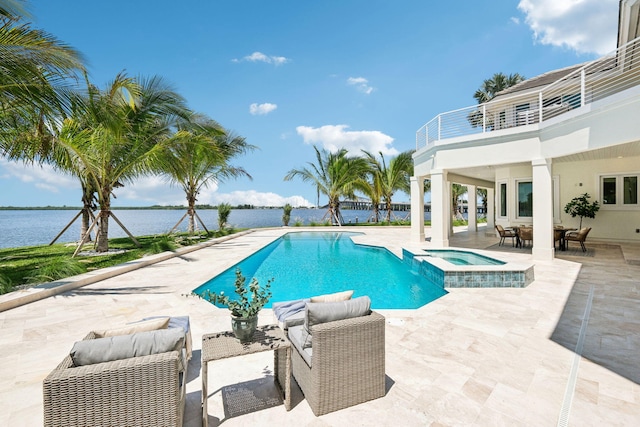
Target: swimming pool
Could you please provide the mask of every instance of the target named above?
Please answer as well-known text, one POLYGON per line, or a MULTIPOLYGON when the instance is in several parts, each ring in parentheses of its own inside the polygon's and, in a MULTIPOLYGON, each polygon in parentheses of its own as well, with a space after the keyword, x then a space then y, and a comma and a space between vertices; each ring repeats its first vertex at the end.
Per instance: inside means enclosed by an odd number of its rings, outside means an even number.
POLYGON ((428 256, 438 257, 455 265, 503 265, 507 263, 490 257, 475 253, 465 251, 448 249, 440 250, 429 249, 425 251, 428 256))
POLYGON ((235 269, 239 267, 248 281, 254 276, 262 284, 273 278, 271 289, 273 295, 270 302, 266 307, 270 307, 272 302, 292 300, 346 290, 354 290, 354 297, 366 295, 371 298, 373 309, 413 309, 418 308, 446 294, 443 286, 429 280, 423 276, 415 269, 403 262, 386 249, 354 244, 350 237, 359 233, 347 232, 290 232, 195 289, 194 293, 201 293, 207 290, 234 296, 235 269))

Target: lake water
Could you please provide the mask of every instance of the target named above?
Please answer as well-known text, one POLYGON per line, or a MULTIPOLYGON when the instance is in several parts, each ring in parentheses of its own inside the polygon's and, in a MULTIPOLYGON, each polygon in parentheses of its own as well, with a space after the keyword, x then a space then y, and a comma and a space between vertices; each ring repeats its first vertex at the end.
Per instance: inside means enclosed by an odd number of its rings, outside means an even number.
MULTIPOLYGON (((79 211, 68 210, 0 210, 0 248, 5 248, 49 244, 79 211)), ((134 236, 168 233, 187 210, 137 210, 113 210, 116 216, 134 236)), ((229 223, 238 228, 252 228, 276 226, 282 226, 282 209, 240 209, 231 211, 229 223)), ((290 227, 298 220, 307 226, 311 221, 321 223, 326 209, 294 209, 291 214, 290 227)), ((217 230, 218 210, 197 210, 198 214, 209 230, 217 230)), ((345 222, 365 222, 370 215, 370 211, 354 210, 341 210, 345 222)), ((80 220, 79 217, 64 234, 58 239, 57 243, 73 242, 79 240, 80 220)), ((109 220, 109 237, 127 237, 125 233, 114 220, 109 220)), ((406 218, 410 212, 394 212, 399 219, 406 218)), ((187 223, 186 218, 178 229, 186 232, 187 223)), ((425 213, 425 219, 429 219, 429 213, 425 213)))

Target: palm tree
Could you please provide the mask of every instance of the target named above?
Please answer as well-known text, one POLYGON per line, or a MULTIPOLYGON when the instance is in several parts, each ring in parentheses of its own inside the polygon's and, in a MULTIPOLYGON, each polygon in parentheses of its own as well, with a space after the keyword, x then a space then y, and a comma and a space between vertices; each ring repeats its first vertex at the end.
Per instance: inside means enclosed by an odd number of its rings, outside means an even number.
POLYGON ((347 149, 341 149, 334 153, 324 150, 320 150, 314 145, 317 163, 309 163, 311 168, 291 169, 284 178, 285 182, 299 176, 304 182, 312 182, 319 192, 328 196, 328 210, 324 218, 328 215, 332 223, 340 225, 344 222, 339 208, 340 202, 340 197, 355 197, 356 182, 370 170, 365 158, 348 156, 347 149))
POLYGON ((392 209, 392 196, 399 190, 410 194, 410 178, 413 174, 413 162, 412 158, 413 150, 406 151, 391 159, 388 166, 386 163, 383 155, 380 151, 380 160, 370 153, 364 151, 367 160, 371 168, 374 177, 373 182, 379 181, 382 199, 385 202, 386 218, 387 223, 391 221, 392 209))
MULTIPOLYGON (((508 76, 502 73, 496 73, 489 79, 485 79, 479 89, 477 89, 473 96, 477 100, 478 104, 483 104, 490 101, 492 99, 500 92, 525 80, 525 77, 517 73, 508 75, 508 76)), ((491 120, 488 116, 485 123, 484 115, 482 109, 480 107, 468 114, 467 119, 472 127, 478 127, 485 126, 490 129, 494 126, 493 120, 491 120)))
POLYGON ((460 196, 461 196, 467 192, 467 187, 460 184, 453 183, 451 187, 452 212, 453 220, 457 219, 457 215, 459 212, 459 200, 460 196))
POLYGON ((368 176, 362 177, 356 181, 355 186, 357 190, 361 192, 370 199, 372 207, 372 213, 368 218, 367 222, 371 221, 378 224, 380 217, 380 211, 379 207, 382 199, 382 185, 380 181, 379 176, 373 173, 369 173, 368 176))
POLYGON ((492 99, 501 91, 517 84, 525 80, 525 77, 518 73, 507 75, 500 72, 495 74, 489 79, 485 79, 479 89, 475 92, 473 96, 478 102, 478 104, 486 103, 492 99))
POLYGON ((32 29, 29 24, 22 21, 25 14, 22 2, 7 0, 2 0, 0 4, 0 155, 15 159, 41 153, 40 148, 47 148, 48 139, 20 138, 26 131, 38 136, 48 125, 60 118, 61 112, 68 109, 77 73, 83 69, 81 55, 75 50, 44 31, 32 29))
POLYGON ((193 232, 197 226, 196 217, 207 231, 206 227, 196 213, 195 206, 199 192, 213 183, 218 183, 230 178, 245 176, 251 179, 250 175, 241 167, 233 166, 228 163, 231 159, 257 147, 245 143, 245 139, 235 135, 225 130, 216 122, 203 116, 194 116, 190 120, 180 123, 177 131, 172 137, 173 143, 167 147, 160 157, 161 164, 158 171, 164 174, 171 183, 181 186, 185 193, 188 206, 187 212, 176 225, 174 229, 188 216, 188 232, 193 232))
POLYGON ((69 127, 68 137, 60 139, 60 145, 67 153, 63 167, 74 170, 89 181, 95 190, 100 211, 95 222, 98 226, 96 249, 99 253, 108 251, 109 216, 113 218, 124 228, 111 211, 111 199, 114 189, 141 176, 152 173, 159 163, 167 144, 171 143, 170 132, 179 117, 189 117, 183 99, 160 78, 135 79, 120 73, 103 91, 88 83, 87 96, 77 100, 79 106, 75 111, 74 117, 66 120, 64 126, 69 127))

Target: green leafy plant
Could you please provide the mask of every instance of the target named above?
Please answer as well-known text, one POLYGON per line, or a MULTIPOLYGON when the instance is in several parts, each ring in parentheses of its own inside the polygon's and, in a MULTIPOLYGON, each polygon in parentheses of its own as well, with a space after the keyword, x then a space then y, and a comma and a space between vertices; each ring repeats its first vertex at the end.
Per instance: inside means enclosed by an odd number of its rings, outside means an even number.
POLYGON ((290 220, 291 214, 293 207, 288 203, 284 205, 283 210, 283 214, 282 218, 283 224, 284 226, 288 226, 290 220))
POLYGON ((231 212, 231 205, 226 203, 222 203, 217 206, 218 213, 218 221, 219 229, 223 231, 226 227, 228 222, 228 218, 231 212))
POLYGON ((233 300, 222 292, 218 294, 214 292, 208 291, 196 295, 214 304, 225 306, 230 310, 233 316, 243 318, 251 318, 257 315, 262 308, 268 303, 272 295, 270 291, 270 287, 273 279, 269 280, 265 286, 260 286, 257 279, 253 278, 247 288, 246 279, 239 268, 235 272, 236 277, 235 282, 235 292, 238 296, 238 300, 233 300))
POLYGON ((573 198, 564 208, 564 212, 569 214, 574 218, 579 215, 580 219, 580 223, 579 228, 582 228, 582 221, 584 217, 593 219, 600 208, 600 207, 597 201, 592 202, 592 203, 588 200, 590 197, 588 193, 584 193, 584 194, 573 198))

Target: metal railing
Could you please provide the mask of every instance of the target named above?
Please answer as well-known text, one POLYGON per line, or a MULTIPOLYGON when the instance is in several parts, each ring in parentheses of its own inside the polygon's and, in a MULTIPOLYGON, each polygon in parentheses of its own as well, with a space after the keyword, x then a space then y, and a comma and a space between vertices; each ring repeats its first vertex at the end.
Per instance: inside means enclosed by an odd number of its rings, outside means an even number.
POLYGON ((427 146, 439 140, 478 134, 543 122, 564 113, 605 98, 640 84, 640 37, 617 49, 610 54, 586 64, 540 90, 509 96, 499 96, 489 102, 459 109, 440 114, 416 131, 416 149, 427 146))

